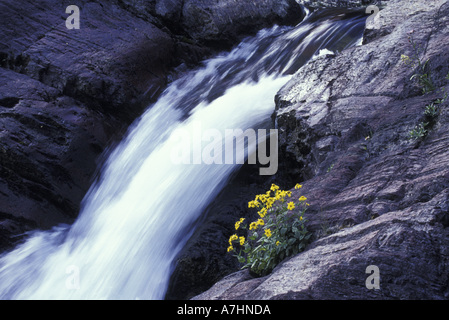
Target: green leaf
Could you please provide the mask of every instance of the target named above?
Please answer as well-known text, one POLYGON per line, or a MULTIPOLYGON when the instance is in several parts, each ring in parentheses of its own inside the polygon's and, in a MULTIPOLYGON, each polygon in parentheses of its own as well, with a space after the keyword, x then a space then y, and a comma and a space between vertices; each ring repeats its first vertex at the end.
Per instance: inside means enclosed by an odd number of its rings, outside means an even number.
POLYGON ((282 227, 280 231, 280 233, 283 237, 287 232, 288 231, 286 227, 282 227))

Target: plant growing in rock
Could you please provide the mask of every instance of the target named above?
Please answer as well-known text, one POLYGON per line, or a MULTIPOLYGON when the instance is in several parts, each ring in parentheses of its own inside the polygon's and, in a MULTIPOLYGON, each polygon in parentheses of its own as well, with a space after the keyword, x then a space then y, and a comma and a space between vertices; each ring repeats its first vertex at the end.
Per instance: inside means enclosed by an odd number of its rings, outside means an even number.
MULTIPOLYGON (((236 233, 229 238, 229 246, 227 251, 233 253, 234 255, 243 266, 242 269, 249 268, 251 272, 259 276, 265 275, 271 272, 275 266, 285 258, 298 253, 304 249, 311 235, 306 229, 304 214, 309 204, 306 203, 307 197, 301 196, 296 202, 285 200, 292 196, 291 191, 280 190, 278 186, 273 184, 270 189, 264 194, 257 195, 254 200, 248 203, 249 208, 258 208, 259 219, 246 225, 244 217, 235 223, 236 233)), ((302 186, 298 184, 294 187, 299 190, 302 186)))
POLYGON ((427 128, 428 123, 427 123, 422 122, 417 125, 416 125, 414 129, 412 129, 409 133, 409 138, 415 140, 421 139, 425 137, 427 135, 427 131, 426 126, 427 128))
POLYGON ((421 139, 425 137, 435 124, 440 112, 442 106, 448 98, 448 94, 444 88, 440 90, 444 95, 440 98, 436 99, 429 104, 425 106, 424 114, 425 120, 416 125, 414 129, 409 132, 409 138, 415 140, 421 139))
POLYGON ((440 105, 444 103, 447 99, 448 97, 448 93, 447 93, 445 88, 442 88, 441 91, 443 93, 443 97, 441 98, 439 98, 435 100, 435 104, 439 104, 440 105))
POLYGON ((439 108, 437 103, 433 103, 433 102, 428 105, 427 104, 424 112, 425 116, 430 118, 433 119, 438 116, 439 112, 439 108))
POLYGON ((414 70, 416 72, 411 76, 410 80, 417 80, 418 84, 422 89, 422 93, 425 94, 431 92, 435 90, 435 86, 433 83, 429 67, 428 68, 429 59, 423 61, 420 57, 422 49, 416 43, 413 38, 414 31, 411 31, 408 36, 408 41, 412 44, 413 50, 413 54, 411 57, 404 54, 401 55, 402 62, 414 70))

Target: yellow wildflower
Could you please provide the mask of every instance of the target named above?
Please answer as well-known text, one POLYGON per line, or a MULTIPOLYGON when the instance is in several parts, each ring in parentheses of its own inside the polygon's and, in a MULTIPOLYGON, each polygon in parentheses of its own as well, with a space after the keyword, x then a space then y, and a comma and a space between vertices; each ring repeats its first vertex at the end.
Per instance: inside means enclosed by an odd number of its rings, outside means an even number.
POLYGON ((241 236, 239 239, 240 241, 240 245, 244 245, 245 241, 245 237, 241 236))
POLYGON ((270 229, 266 229, 265 232, 266 237, 269 237, 267 238, 271 237, 272 234, 270 229))
POLYGON ((227 248, 227 252, 229 252, 233 250, 234 249, 232 245, 227 248))
POLYGON ((240 220, 235 223, 235 229, 238 230, 240 226, 240 225, 245 219, 246 218, 241 218, 240 220))
POLYGON ((232 247, 232 241, 239 239, 237 238, 239 237, 235 234, 233 235, 229 238, 229 243, 232 247))
POLYGON ((260 225, 263 226, 264 224, 264 220, 262 219, 258 219, 256 223, 258 224, 256 225, 260 225))
POLYGON ((289 202, 287 206, 288 211, 289 210, 293 210, 295 208, 295 204, 293 202, 289 202))
POLYGON ((264 218, 267 212, 267 207, 266 209, 265 207, 261 209, 258 213, 261 218, 264 218))
POLYGON ((270 189, 270 190, 275 191, 279 189, 279 186, 275 185, 277 184, 272 184, 271 188, 270 189))
POLYGON ((260 203, 259 205, 258 201, 254 200, 252 202, 251 200, 248 204, 248 208, 252 208, 259 207, 260 203))
POLYGON ((252 222, 250 225, 249 231, 250 230, 254 230, 252 229, 256 230, 258 225, 257 224, 256 222, 252 222))
POLYGON ((256 198, 256 199, 262 201, 260 202, 265 203, 267 199, 267 196, 264 194, 260 194, 262 195, 258 195, 256 198))
POLYGON ((302 215, 301 217, 300 215, 300 221, 304 220, 303 219, 302 215))
POLYGON ((273 198, 268 198, 266 202, 266 205, 267 209, 271 208, 273 204, 275 201, 275 199, 273 198))
POLYGON ((302 187, 302 185, 300 184, 296 184, 294 188, 297 189, 303 188, 302 187))
POLYGON ((284 191, 278 191, 280 190, 276 191, 276 193, 274 199, 276 200, 280 200, 282 196, 282 192, 284 191))
POLYGON ((278 190, 277 192, 276 190, 276 195, 274 199, 275 201, 280 200, 282 202, 284 202, 284 198, 287 196, 291 197, 291 193, 290 191, 278 190))
POLYGON ((276 245, 277 247, 280 243, 278 240, 276 243, 276 245))
POLYGON ((303 201, 307 200, 307 198, 303 196, 302 195, 299 199, 299 201, 303 201))

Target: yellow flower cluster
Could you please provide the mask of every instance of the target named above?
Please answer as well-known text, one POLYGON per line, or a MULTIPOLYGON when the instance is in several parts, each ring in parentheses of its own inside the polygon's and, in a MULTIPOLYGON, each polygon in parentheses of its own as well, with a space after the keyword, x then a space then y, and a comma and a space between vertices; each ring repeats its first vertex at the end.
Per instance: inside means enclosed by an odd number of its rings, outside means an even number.
MULTIPOLYGON (((264 226, 264 221, 262 220, 273 206, 276 201, 284 202, 286 197, 291 197, 292 195, 291 191, 280 190, 279 186, 272 184, 270 188, 266 193, 257 195, 254 200, 248 202, 248 208, 259 208, 262 204, 262 208, 258 212, 261 219, 257 221, 253 222, 249 225, 249 230, 256 230, 260 226, 264 226)), ((289 202, 287 206, 287 210, 291 210, 295 209, 295 205, 293 202, 289 202)), ((296 184, 294 189, 298 189, 302 188, 302 185, 296 184)), ((298 200, 304 201, 307 199, 303 196, 298 200)), ((240 222, 236 222, 236 230, 238 225, 239 227, 241 222, 240 222)))
MULTIPOLYGON (((238 237, 237 234, 233 234, 229 239, 229 246, 227 250, 228 253, 234 249, 232 243, 234 241, 239 240, 240 245, 243 246, 245 242, 245 238, 244 236, 238 237)), ((243 218, 240 220, 243 221, 243 218)))
POLYGON ((251 223, 250 226, 249 230, 255 230, 259 227, 257 226, 263 226, 265 223, 263 219, 259 219, 256 221, 251 223))
POLYGON ((232 245, 232 242, 238 239, 238 236, 235 234, 233 235, 229 238, 229 244, 232 245))
MULTIPOLYGON (((248 202, 248 208, 256 208, 258 216, 254 221, 246 223, 244 217, 235 222, 235 227, 236 233, 229 238, 229 246, 227 251, 234 255, 243 266, 243 268, 249 268, 258 275, 265 275, 270 272, 283 259, 287 256, 300 252, 305 246, 310 236, 305 228, 305 223, 303 219, 303 215, 309 205, 306 201, 307 197, 297 195, 298 199, 292 199, 292 192, 297 193, 295 191, 281 190, 276 184, 272 184, 268 191, 264 193, 256 195, 255 199, 248 202), (244 236, 238 236, 246 231, 247 240, 244 236)), ((294 189, 301 189, 303 185, 295 184, 294 189)))
POLYGON ((227 248, 227 252, 229 252, 233 250, 234 249, 232 243, 233 241, 238 240, 238 236, 235 234, 233 234, 229 239, 229 247, 227 248))
POLYGON ((250 201, 248 204, 248 208, 254 208, 259 207, 260 204, 257 202, 257 197, 256 200, 250 201))
POLYGON ((260 203, 264 205, 258 213, 262 219, 266 215, 267 211, 272 208, 275 201, 279 201, 284 202, 286 197, 291 197, 292 195, 291 191, 280 190, 278 185, 272 184, 271 188, 265 194, 261 194, 256 196, 255 200, 249 202, 247 207, 252 208, 259 207, 260 203), (272 192, 274 192, 274 196, 270 196, 272 192))
POLYGON ((238 230, 241 224, 245 219, 246 218, 241 218, 240 220, 235 223, 235 230, 238 230))
POLYGON ((272 234, 270 229, 266 229, 265 232, 266 237, 269 237, 267 238, 271 237, 272 234))
MULTIPOLYGON (((276 184, 272 184, 269 190, 265 193, 256 195, 255 199, 248 202, 248 208, 257 208, 258 210, 259 219, 250 223, 249 228, 250 231, 256 230, 266 224, 264 218, 269 212, 278 210, 281 207, 273 207, 277 201, 284 203, 286 199, 292 197, 292 192, 290 191, 281 190, 276 184)), ((246 241, 244 237, 238 237, 236 233, 229 238, 229 244, 228 251, 234 251, 233 242, 239 240, 240 245, 244 245, 246 241)), ((296 208, 294 201, 289 201, 286 206, 287 210, 291 211, 296 208)), ((264 234, 267 238, 272 237, 272 232, 267 224, 264 234)), ((235 223, 235 230, 239 230, 245 218, 240 218, 240 220, 235 223)), ((294 189, 301 189, 303 185, 299 184, 295 184, 294 189)), ((301 196, 298 200, 302 202, 307 200, 307 197, 301 196)), ((308 206, 310 204, 306 203, 304 204, 308 206)), ((278 240, 276 246, 280 243, 278 240)), ((302 215, 299 219, 302 220, 302 215)), ((246 228, 245 224, 243 228, 246 228)))

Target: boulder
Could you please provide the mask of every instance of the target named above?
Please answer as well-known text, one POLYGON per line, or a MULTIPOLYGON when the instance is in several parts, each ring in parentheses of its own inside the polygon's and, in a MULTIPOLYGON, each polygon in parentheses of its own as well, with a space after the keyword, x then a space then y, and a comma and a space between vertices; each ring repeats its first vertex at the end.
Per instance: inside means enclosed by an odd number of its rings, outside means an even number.
POLYGON ((181 22, 183 29, 191 38, 200 39, 203 43, 225 47, 239 39, 241 34, 255 33, 262 28, 270 26, 274 24, 295 24, 302 20, 304 16, 304 12, 301 6, 297 4, 295 0, 283 0, 279 1, 265 0, 254 1, 250 0, 236 1, 222 1, 194 0, 186 0, 182 8, 182 20, 181 22))
POLYGON ((183 36, 192 41, 221 49, 228 48, 237 42, 244 35, 252 34, 263 28, 276 24, 295 24, 302 20, 304 13, 302 7, 294 0, 283 0, 279 1, 267 0, 241 0, 237 1, 229 0, 212 1, 206 0, 154 0, 150 1, 134 0, 122 0, 126 5, 145 16, 155 17, 175 34, 183 36))
POLYGON ((298 0, 298 3, 308 8, 313 10, 321 8, 335 8, 342 7, 346 8, 361 7, 366 7, 370 5, 375 5, 381 7, 388 3, 389 0, 379 0, 375 1, 369 0, 329 0, 325 1, 321 0, 298 0))

